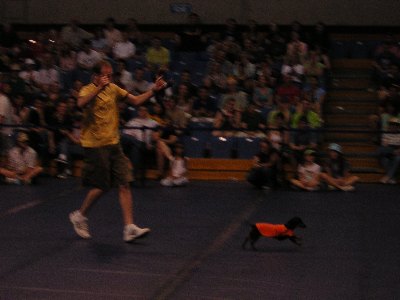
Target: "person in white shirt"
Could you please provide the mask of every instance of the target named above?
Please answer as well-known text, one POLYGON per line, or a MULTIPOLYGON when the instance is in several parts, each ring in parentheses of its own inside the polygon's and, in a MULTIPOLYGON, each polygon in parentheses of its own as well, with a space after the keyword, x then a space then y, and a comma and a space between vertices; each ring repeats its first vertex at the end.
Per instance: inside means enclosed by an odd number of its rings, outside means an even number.
POLYGON ((42 66, 38 71, 37 77, 35 79, 34 77, 36 85, 43 91, 48 91, 48 89, 51 84, 55 84, 60 82, 60 76, 58 70, 55 68, 54 63, 54 58, 51 53, 45 53, 43 56, 42 62, 42 66))
POLYGON ((20 132, 17 137, 17 144, 9 151, 7 159, 7 163, 5 168, 0 168, 0 175, 5 176, 6 182, 10 183, 19 184, 30 184, 34 178, 38 176, 43 170, 43 168, 37 164, 37 153, 28 145, 29 139, 27 134, 23 132, 20 132))
POLYGON ((125 32, 123 32, 121 41, 117 41, 114 45, 112 49, 114 59, 119 60, 117 59, 128 60, 134 58, 136 53, 136 48, 134 44, 128 39, 128 34, 125 32))
POLYGON ((184 148, 182 144, 175 144, 175 153, 174 157, 170 161, 170 175, 160 181, 161 185, 170 187, 173 186, 182 186, 186 185, 189 181, 187 177, 187 159, 184 155, 184 148))
POLYGON ((133 171, 135 180, 140 182, 143 186, 146 179, 146 174, 147 162, 149 158, 149 154, 153 148, 152 138, 153 132, 153 128, 155 129, 158 125, 158 123, 149 117, 148 110, 145 106, 140 106, 138 109, 138 116, 132 119, 126 123, 121 136, 121 142, 128 157, 133 165, 133 171), (128 128, 130 127, 138 127, 136 128, 128 128))
POLYGON ((91 42, 90 40, 85 40, 83 43, 83 47, 81 51, 78 52, 77 57, 77 62, 79 67, 84 70, 90 71, 96 64, 102 60, 102 57, 100 53, 92 49, 91 42))
POLYGON ((320 184, 321 166, 315 163, 315 157, 316 151, 309 149, 304 152, 304 160, 303 164, 299 164, 297 172, 299 177, 290 180, 292 185, 301 189, 309 191, 314 191, 319 189, 320 184))

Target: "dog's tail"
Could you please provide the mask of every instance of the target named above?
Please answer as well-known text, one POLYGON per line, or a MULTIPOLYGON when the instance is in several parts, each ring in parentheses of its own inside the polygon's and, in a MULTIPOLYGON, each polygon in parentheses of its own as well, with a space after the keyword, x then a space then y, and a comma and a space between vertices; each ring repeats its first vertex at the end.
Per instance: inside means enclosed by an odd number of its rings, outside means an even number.
POLYGON ((249 221, 250 220, 245 220, 243 223, 250 227, 253 227, 255 224, 249 221))

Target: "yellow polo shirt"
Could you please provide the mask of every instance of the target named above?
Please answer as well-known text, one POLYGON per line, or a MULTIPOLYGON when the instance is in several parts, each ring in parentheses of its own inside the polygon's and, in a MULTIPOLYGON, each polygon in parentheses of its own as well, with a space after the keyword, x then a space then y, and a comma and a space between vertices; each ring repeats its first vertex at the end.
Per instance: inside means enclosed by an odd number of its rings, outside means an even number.
MULTIPOLYGON (((125 90, 112 83, 110 83, 92 100, 84 107, 84 117, 82 125, 81 140, 82 146, 91 148, 111 145, 119 143, 119 116, 118 101, 124 98, 128 95, 128 91, 125 90)), ((78 96, 82 97, 95 92, 96 88, 95 84, 91 83, 81 88, 78 96)))

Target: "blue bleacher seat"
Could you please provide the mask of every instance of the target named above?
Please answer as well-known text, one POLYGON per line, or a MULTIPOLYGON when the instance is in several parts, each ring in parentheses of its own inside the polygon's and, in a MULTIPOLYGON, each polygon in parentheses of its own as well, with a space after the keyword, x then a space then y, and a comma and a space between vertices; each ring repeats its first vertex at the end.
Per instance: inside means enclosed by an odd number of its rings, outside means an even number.
POLYGON ((349 43, 345 41, 334 41, 332 44, 331 54, 332 58, 339 58, 337 59, 344 58, 348 58, 349 56, 349 43))
POLYGON ((206 139, 204 138, 192 136, 183 136, 182 138, 181 136, 181 141, 184 146, 185 152, 185 156, 189 157, 190 158, 200 158, 204 157, 204 152, 206 145, 206 139))
POLYGON ((237 148, 238 158, 245 159, 250 159, 254 157, 259 151, 259 144, 261 140, 261 138, 247 137, 241 137, 237 138, 237 148))
POLYGON ((208 142, 208 146, 210 151, 211 157, 216 158, 232 158, 233 150, 234 152, 236 148, 235 145, 235 138, 231 137, 221 137, 211 136, 208 142))
POLYGON ((368 44, 362 41, 355 41, 351 43, 350 48, 350 56, 351 58, 360 59, 364 59, 368 58, 370 53, 369 49, 368 44))

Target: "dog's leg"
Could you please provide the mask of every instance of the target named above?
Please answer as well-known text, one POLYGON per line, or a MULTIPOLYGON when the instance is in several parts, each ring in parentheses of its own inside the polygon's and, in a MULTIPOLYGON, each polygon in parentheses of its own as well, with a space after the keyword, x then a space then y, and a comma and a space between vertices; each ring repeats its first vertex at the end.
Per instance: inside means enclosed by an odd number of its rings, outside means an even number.
POLYGON ((301 246, 302 244, 302 239, 296 236, 293 236, 289 238, 290 241, 294 243, 298 246, 301 246))
POLYGON ((255 244, 261 236, 261 235, 256 226, 254 226, 249 235, 250 239, 250 244, 253 250, 256 251, 255 244))

